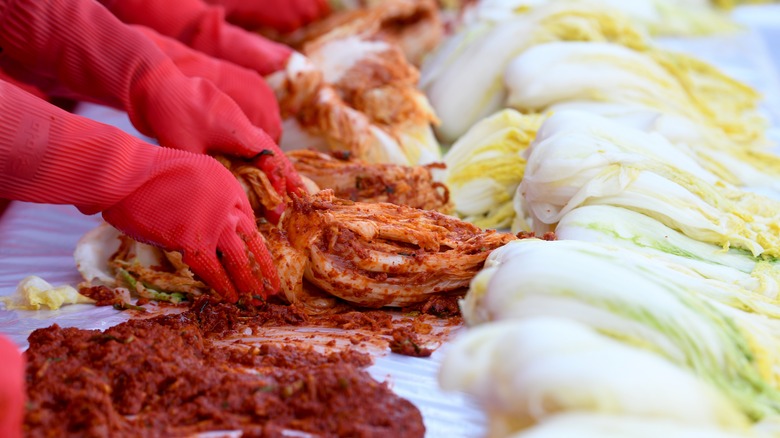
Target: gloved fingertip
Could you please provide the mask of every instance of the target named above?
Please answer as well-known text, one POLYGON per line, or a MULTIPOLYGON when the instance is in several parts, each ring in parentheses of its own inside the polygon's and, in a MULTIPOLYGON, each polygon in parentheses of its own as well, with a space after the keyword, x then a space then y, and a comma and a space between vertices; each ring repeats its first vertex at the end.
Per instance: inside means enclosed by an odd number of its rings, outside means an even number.
POLYGON ((265 165, 270 157, 274 156, 275 152, 272 150, 267 148, 263 148, 262 150, 253 156, 249 159, 258 167, 265 165))
POLYGON ((235 304, 238 300, 238 293, 230 280, 226 272, 216 257, 216 252, 213 256, 200 255, 190 256, 185 252, 183 260, 190 268, 193 272, 197 275, 225 301, 231 304, 235 304))
POLYGON ((271 282, 268 282, 264 281, 264 292, 265 298, 267 298, 276 295, 281 292, 281 286, 280 284, 276 284, 276 285, 271 282))
POLYGON ((271 185, 279 195, 284 196, 286 189, 286 179, 282 170, 278 164, 278 158, 275 152, 267 149, 266 152, 260 152, 252 162, 252 164, 262 171, 266 176, 271 185))
POLYGON ((295 173, 288 176, 286 180, 288 193, 292 195, 292 194, 299 195, 307 193, 306 186, 303 181, 299 174, 295 173))
POLYGON ((230 304, 234 304, 239 300, 239 296, 233 285, 227 280, 226 285, 218 286, 211 286, 217 293, 222 300, 230 304))
POLYGON ((278 293, 281 286, 279 275, 272 256, 265 243, 256 230, 253 234, 248 235, 245 239, 248 249, 252 253, 261 273, 263 277, 262 281, 265 297, 278 293))
POLYGON ((220 295, 221 299, 230 304, 236 304, 238 300, 238 294, 234 291, 217 291, 220 295))
POLYGON ((319 6, 320 17, 323 17, 330 14, 332 12, 332 8, 330 2, 327 0, 318 0, 319 6))
POLYGON ((260 307, 266 304, 264 297, 262 298, 260 298, 254 297, 249 301, 252 306, 256 307, 260 307))

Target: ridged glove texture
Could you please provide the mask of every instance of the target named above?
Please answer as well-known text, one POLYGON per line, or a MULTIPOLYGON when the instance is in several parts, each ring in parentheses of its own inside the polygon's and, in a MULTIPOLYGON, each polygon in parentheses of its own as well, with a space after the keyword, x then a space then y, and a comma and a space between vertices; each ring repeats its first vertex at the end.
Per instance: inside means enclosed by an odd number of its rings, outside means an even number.
MULTIPOLYGON (((156 138, 161 145, 197 153, 220 154, 251 159, 257 157, 273 185, 283 194, 284 187, 293 192, 303 186, 299 175, 270 135, 252 124, 238 104, 209 80, 199 77, 187 77, 162 50, 140 30, 124 24, 94 0, 0 0, 0 64, 8 74, 27 72, 43 90, 69 90, 76 95, 125 109, 134 125, 141 133, 156 138)), ((174 12, 179 12, 166 2, 157 2, 174 12)), ((198 63, 205 60, 189 52, 198 63)), ((270 100, 268 90, 258 92, 270 100)), ((180 49, 178 55, 186 55, 180 49)))
POLYGON ((162 35, 150 28, 141 25, 135 27, 156 44, 174 63, 186 76, 205 78, 212 82, 223 92, 235 101, 253 125, 262 128, 276 143, 280 139, 282 130, 279 106, 273 91, 260 74, 254 71, 220 59, 212 57, 197 51, 172 38, 162 35))
POLYGON ((264 76, 284 68, 292 50, 286 46, 264 38, 259 35, 227 22, 224 9, 207 4, 200 0, 100 0, 113 14, 125 23, 142 25, 153 29, 162 34, 175 39, 198 51, 256 71, 264 76))
POLYGON ((24 360, 18 347, 8 339, 0 335, 0 383, 0 436, 7 438, 22 438, 22 424, 24 415, 25 397, 25 389, 24 360))
POLYGON ((324 0, 205 0, 210 4, 222 6, 225 10, 228 21, 248 29, 268 27, 283 33, 295 31, 301 27, 324 17, 330 13, 330 8, 328 2, 324 0))
POLYGON ((74 205, 85 214, 101 213, 107 222, 134 239, 169 250, 180 251, 191 270, 229 302, 236 302, 243 296, 248 300, 263 298, 279 291, 279 279, 271 257, 257 229, 253 212, 241 185, 227 169, 212 157, 148 144, 116 128, 68 113, 5 82, 0 82, 0 165, 4 177, 0 181, 0 197, 31 202, 74 205))
POLYGON ((278 150, 277 146, 270 136, 253 125, 235 102, 208 80, 188 77, 151 41, 139 31, 123 24, 101 5, 92 0, 0 0, 0 64, 8 74, 27 72, 42 90, 68 90, 78 97, 126 109, 134 126, 142 133, 155 138, 164 146, 195 152, 251 157, 265 150, 278 150))

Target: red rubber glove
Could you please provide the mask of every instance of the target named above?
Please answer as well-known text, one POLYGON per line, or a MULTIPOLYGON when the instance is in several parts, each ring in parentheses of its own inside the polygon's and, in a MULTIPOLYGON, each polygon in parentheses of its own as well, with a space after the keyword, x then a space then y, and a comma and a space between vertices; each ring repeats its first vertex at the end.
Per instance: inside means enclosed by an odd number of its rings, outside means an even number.
POLYGON ((138 24, 151 28, 164 35, 178 40, 196 50, 204 53, 256 71, 263 76, 282 69, 285 65, 291 53, 291 49, 226 22, 224 9, 207 5, 201 0, 98 0, 103 4, 122 21, 129 24, 138 24))
POLYGON ((22 81, 8 74, 0 68, 0 80, 8 82, 22 89, 27 92, 32 94, 39 98, 44 100, 48 100, 49 98, 45 93, 36 87, 28 83, 22 81))
POLYGON ((292 32, 305 25, 324 17, 330 13, 330 8, 328 2, 324 0, 205 0, 209 3, 221 6, 225 9, 228 21, 247 28, 269 27, 283 33, 292 32))
POLYGON ((18 347, 8 339, 0 335, 0 436, 7 438, 21 438, 25 403, 25 367, 23 357, 18 347))
POLYGON ((6 83, 0 82, 0 168, 4 171, 0 184, 0 197, 25 201, 76 205, 85 215, 101 212, 105 220, 134 239, 166 249, 182 252, 184 260, 198 276, 230 302, 236 302, 242 296, 248 299, 264 297, 279 291, 279 280, 272 259, 257 229, 253 213, 242 187, 229 171, 210 156, 150 145, 114 128, 65 112, 6 83))
POLYGON ((194 50, 180 42, 169 37, 164 36, 151 29, 144 26, 134 26, 157 45, 187 77, 200 77, 210 80, 223 92, 232 98, 239 106, 252 124, 263 129, 276 143, 280 139, 282 130, 279 106, 274 92, 257 72, 204 54, 194 50))
POLYGON ((80 96, 89 96, 90 100, 125 109, 139 131, 158 140, 162 145, 200 153, 217 153, 247 157, 254 156, 267 149, 282 155, 272 138, 253 125, 235 102, 209 81, 185 76, 159 48, 139 31, 123 24, 107 10, 92 0, 0 0, 0 64, 10 74, 28 72, 38 79, 43 90, 62 87, 80 96))

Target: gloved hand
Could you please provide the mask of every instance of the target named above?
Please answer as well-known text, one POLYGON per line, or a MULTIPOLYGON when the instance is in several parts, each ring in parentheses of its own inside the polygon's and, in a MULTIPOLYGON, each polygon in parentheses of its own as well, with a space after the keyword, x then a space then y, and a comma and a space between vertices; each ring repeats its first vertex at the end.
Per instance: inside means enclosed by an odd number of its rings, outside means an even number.
POLYGON ((8 82, 41 99, 45 100, 49 100, 49 96, 48 96, 42 91, 36 87, 30 84, 20 80, 8 74, 0 68, 0 80, 8 82))
POLYGON ((324 17, 330 13, 330 8, 327 0, 205 0, 209 3, 221 6, 225 9, 228 21, 243 27, 250 28, 269 27, 283 33, 292 32, 305 25, 324 17))
POLYGON ((151 29, 144 26, 133 26, 156 44, 174 63, 187 77, 202 77, 214 83, 219 89, 230 97, 236 102, 252 124, 261 128, 278 144, 282 130, 278 103, 274 92, 257 72, 204 54, 194 50, 180 42, 169 37, 164 36, 151 29))
POLYGON ((224 8, 210 6, 200 0, 98 0, 103 4, 117 17, 125 23, 142 25, 153 29, 161 34, 178 40, 190 47, 206 54, 256 71, 263 76, 282 69, 291 53, 292 49, 226 22, 224 8))
POLYGON ((5 170, 0 183, 0 197, 25 201, 75 205, 85 214, 102 213, 105 220, 132 238, 169 250, 180 251, 193 272, 231 303, 242 297, 251 298, 265 297, 278 291, 280 283, 272 259, 257 230, 252 210, 241 186, 229 171, 211 157, 147 144, 117 129, 65 112, 6 83, 0 82, 0 167, 5 170))
MULTIPOLYGON (((9 73, 28 73, 38 81, 34 83, 45 91, 68 90, 79 97, 125 109, 138 131, 157 139, 162 145, 200 153, 214 153, 250 157, 269 150, 283 157, 272 138, 252 125, 238 105, 209 81, 185 76, 159 48, 139 31, 123 24, 108 11, 92 0, 0 0, 0 46, 3 50, 0 65, 9 73)), ((158 2, 169 8, 168 2, 158 2)), ((279 111, 275 106, 268 111, 279 111)))
POLYGON ((21 438, 25 401, 25 369, 23 357, 18 347, 8 339, 0 335, 0 383, 0 436, 8 438, 21 438))

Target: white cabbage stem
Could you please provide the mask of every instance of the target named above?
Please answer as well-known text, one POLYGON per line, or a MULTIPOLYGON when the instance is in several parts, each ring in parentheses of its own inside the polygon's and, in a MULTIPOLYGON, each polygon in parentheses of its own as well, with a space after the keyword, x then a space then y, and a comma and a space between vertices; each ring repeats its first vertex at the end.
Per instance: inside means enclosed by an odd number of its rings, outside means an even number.
POLYGON ((599 334, 587 326, 567 319, 541 316, 517 321, 499 321, 471 328, 459 337, 445 355, 438 379, 444 389, 464 391, 474 397, 489 415, 493 436, 503 436, 558 414, 576 411, 584 413, 622 415, 657 420, 672 420, 690 426, 744 430, 749 422, 735 405, 716 389, 686 370, 653 353, 629 346, 599 334))
POLYGON ((470 289, 462 305, 463 316, 470 325, 505 319, 525 319, 544 315, 572 319, 630 344, 661 354, 675 363, 688 368, 726 393, 753 418, 780 413, 780 392, 777 388, 780 357, 777 352, 778 322, 727 306, 712 298, 729 293, 729 288, 712 281, 685 274, 684 270, 668 263, 627 249, 588 242, 561 240, 550 242, 534 239, 513 241, 494 251, 485 262, 485 268, 472 281, 470 289))
POLYGON ((604 118, 575 111, 555 113, 546 120, 527 153, 525 175, 516 195, 525 198, 517 205, 526 210, 517 214, 531 217, 535 232, 549 231, 569 212, 582 205, 611 205, 630 209, 650 216, 694 239, 749 251, 755 255, 780 256, 780 202, 743 190, 719 180, 716 176, 702 168, 695 160, 672 145, 663 137, 623 126, 604 118))

